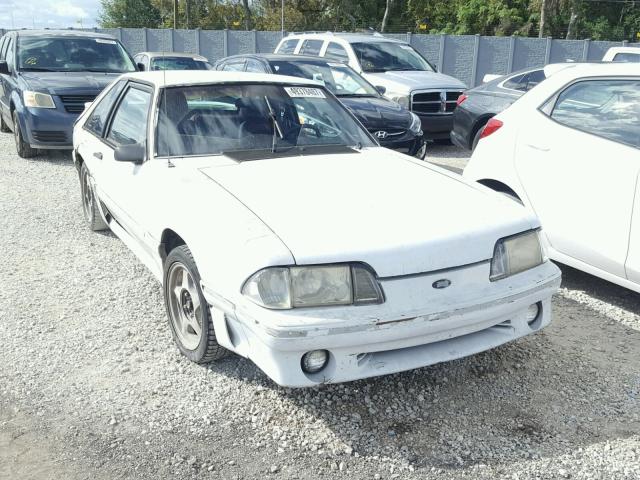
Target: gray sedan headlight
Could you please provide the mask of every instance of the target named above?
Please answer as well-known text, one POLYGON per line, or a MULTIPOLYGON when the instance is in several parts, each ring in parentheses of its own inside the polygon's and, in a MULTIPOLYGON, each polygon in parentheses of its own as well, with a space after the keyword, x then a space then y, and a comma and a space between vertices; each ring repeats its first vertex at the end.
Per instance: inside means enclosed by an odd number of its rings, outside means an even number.
POLYGON ((411 112, 410 113, 410 114, 412 118, 412 122, 409 128, 409 129, 413 134, 418 135, 422 135, 422 130, 421 121, 419 117, 415 114, 411 112))
POLYGON ((538 231, 529 231, 513 236, 504 238, 498 241, 495 246, 493 258, 491 263, 490 280, 495 281, 524 271, 535 267, 541 264, 545 261, 545 256, 539 238, 538 231))
POLYGON ((257 304, 270 309, 288 309, 292 308, 382 303, 384 299, 381 288, 371 271, 362 265, 356 264, 349 265, 341 264, 339 265, 323 265, 303 267, 272 267, 261 270, 250 277, 243 286, 242 293, 257 304))

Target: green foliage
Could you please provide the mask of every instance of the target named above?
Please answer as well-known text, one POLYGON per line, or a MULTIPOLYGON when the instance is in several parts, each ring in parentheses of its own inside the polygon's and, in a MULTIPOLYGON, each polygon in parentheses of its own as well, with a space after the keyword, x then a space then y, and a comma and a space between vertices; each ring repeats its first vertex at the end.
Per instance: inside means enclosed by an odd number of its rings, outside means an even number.
POLYGON ((105 28, 128 27, 132 28, 147 27, 158 27, 161 22, 160 10, 149 0, 102 0, 102 9, 100 17, 100 23, 105 28))
MULTIPOLYGON (((542 0, 393 0, 390 5, 387 32, 398 32, 538 36, 542 0), (427 30, 420 29, 419 24, 427 24, 427 30)), ((546 0, 544 37, 566 38, 571 25, 571 38, 591 38, 597 40, 635 40, 640 28, 640 0, 546 0)), ((279 30, 281 26, 281 0, 179 0, 178 5, 178 28, 229 29, 244 29, 250 27, 261 30, 279 30), (185 6, 189 2, 189 21, 187 26, 185 6)), ((285 31, 320 30, 351 31, 371 28, 380 29, 387 0, 285 0, 285 31)), ((102 0, 101 25, 107 27, 147 27, 173 27, 173 0, 102 0)))

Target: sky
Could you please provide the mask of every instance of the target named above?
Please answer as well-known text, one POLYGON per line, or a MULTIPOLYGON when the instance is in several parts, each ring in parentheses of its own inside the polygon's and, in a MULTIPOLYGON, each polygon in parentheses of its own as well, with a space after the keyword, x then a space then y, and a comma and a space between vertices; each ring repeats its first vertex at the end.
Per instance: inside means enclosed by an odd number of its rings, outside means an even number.
POLYGON ((96 27, 100 8, 100 0, 0 0, 0 28, 36 28, 85 27, 96 27))

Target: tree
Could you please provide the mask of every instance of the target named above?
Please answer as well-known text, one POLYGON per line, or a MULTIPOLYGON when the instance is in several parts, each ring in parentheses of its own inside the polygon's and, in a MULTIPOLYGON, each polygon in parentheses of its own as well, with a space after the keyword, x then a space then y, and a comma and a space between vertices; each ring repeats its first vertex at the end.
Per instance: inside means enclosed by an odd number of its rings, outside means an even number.
POLYGON ((380 31, 385 33, 387 26, 390 12, 393 2, 393 0, 386 0, 386 5, 380 31))
POLYGON ((144 27, 153 28, 160 26, 162 20, 159 9, 149 0, 102 0, 101 5, 102 9, 100 14, 99 21, 103 28, 115 28, 119 27, 136 28, 144 27))
POLYGON ((541 0, 540 13, 539 33, 538 36, 539 38, 543 38, 544 34, 545 25, 546 17, 546 0, 541 0))

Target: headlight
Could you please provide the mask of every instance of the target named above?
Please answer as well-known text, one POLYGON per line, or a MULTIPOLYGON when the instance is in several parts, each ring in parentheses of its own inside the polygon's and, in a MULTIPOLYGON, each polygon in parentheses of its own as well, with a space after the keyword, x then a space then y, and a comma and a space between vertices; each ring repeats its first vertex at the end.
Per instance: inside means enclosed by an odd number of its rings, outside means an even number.
POLYGON ((384 299, 381 288, 371 271, 360 264, 342 265, 323 265, 304 267, 272 267, 261 270, 249 278, 242 288, 242 293, 256 303, 264 307, 274 309, 290 309, 290 308, 382 303, 384 299))
POLYGON ((422 130, 421 121, 419 117, 415 114, 411 112, 410 113, 410 114, 412 118, 412 122, 409 128, 410 131, 416 135, 422 135, 422 130))
POLYGON ((537 266, 543 263, 545 259, 544 254, 539 239, 538 231, 530 231, 516 235, 499 240, 496 244, 490 270, 490 280, 494 281, 519 273, 537 266))
POLYGON ((407 109, 410 109, 410 102, 409 95, 405 94, 395 94, 391 93, 391 94, 387 93, 387 97, 391 99, 393 101, 399 104, 403 107, 407 109))
POLYGON ((23 96, 24 104, 26 107, 55 109, 56 107, 53 99, 51 95, 45 93, 30 91, 24 91, 23 96))

